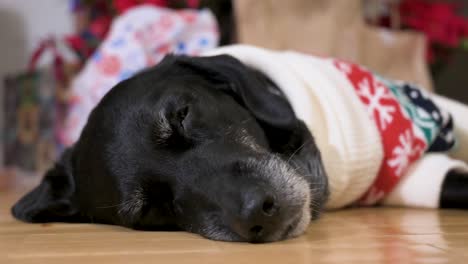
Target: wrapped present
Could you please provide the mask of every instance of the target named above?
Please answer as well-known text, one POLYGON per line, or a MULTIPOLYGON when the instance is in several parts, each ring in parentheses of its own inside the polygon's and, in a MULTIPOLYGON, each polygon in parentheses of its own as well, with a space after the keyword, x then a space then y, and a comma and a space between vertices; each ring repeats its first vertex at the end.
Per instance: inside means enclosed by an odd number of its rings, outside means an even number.
POLYGON ((79 57, 82 62, 86 61, 94 52, 107 35, 111 24, 114 18, 133 8, 143 5, 155 7, 161 7, 178 9, 185 8, 195 9, 200 7, 200 0, 71 0, 71 9, 75 22, 75 33, 64 37, 67 43, 79 57))
POLYGON ((213 13, 208 10, 193 10, 189 9, 177 10, 147 6, 138 6, 129 10, 114 19, 109 33, 71 83, 70 88, 71 95, 69 103, 69 113, 66 120, 64 129, 60 133, 64 145, 71 145, 77 140, 87 120, 89 114, 102 97, 116 84, 130 77, 136 72, 155 65, 168 53, 194 55, 200 54, 217 46, 219 38, 218 27, 213 13))
POLYGON ((7 76, 4 81, 4 117, 5 123, 3 135, 4 169, 11 171, 11 169, 22 171, 21 175, 37 175, 50 166, 63 149, 59 139, 59 132, 66 116, 68 93, 68 82, 78 69, 77 65, 71 60, 65 60, 61 54, 54 39, 47 39, 41 43, 32 56, 28 71, 7 76), (52 61, 46 62, 46 66, 36 66, 44 54, 51 54, 52 61))
POLYGON ((10 77, 5 80, 5 125, 4 137, 5 135, 4 149, 5 165, 8 167, 17 166, 28 171, 32 171, 36 170, 53 158, 55 150, 54 141, 54 125, 55 113, 54 108, 55 104, 54 91, 55 84, 51 72, 46 70, 29 72, 10 77))

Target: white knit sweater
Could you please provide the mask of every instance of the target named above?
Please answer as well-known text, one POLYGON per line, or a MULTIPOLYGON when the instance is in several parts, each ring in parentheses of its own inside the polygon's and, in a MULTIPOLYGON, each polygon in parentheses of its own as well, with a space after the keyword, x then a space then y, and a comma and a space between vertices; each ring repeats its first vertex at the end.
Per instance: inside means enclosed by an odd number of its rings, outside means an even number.
MULTIPOLYGON (((228 54, 235 57, 247 65, 264 73, 283 90, 299 119, 303 120, 314 136, 322 155, 325 168, 329 177, 330 197, 326 207, 332 209, 339 208, 352 204, 364 194, 375 180, 383 158, 383 146, 378 130, 374 122, 369 117, 364 106, 360 101, 351 84, 333 65, 332 61, 294 52, 278 52, 245 45, 236 45, 219 48, 211 51, 204 55, 228 54)), ((427 207, 438 207, 438 200, 442 182, 447 171, 453 168, 468 168, 463 162, 455 161, 442 154, 432 154, 423 158, 411 168, 405 177, 384 202, 385 204, 427 207), (420 182, 425 182, 427 186, 421 188, 420 182), (437 169, 433 168, 437 163, 437 169)), ((464 109, 468 114, 468 109, 465 105, 464 109)), ((466 130, 465 135, 468 139, 468 134, 466 130)))

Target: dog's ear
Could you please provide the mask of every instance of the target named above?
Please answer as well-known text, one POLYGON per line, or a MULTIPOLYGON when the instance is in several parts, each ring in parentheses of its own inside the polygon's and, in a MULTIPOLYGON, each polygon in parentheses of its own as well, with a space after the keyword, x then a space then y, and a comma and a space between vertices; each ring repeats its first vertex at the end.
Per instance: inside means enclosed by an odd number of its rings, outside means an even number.
POLYGON ((45 175, 40 185, 20 199, 12 208, 12 214, 18 219, 28 222, 71 222, 75 221, 78 214, 78 208, 73 204, 72 200, 75 189, 75 184, 71 172, 70 160, 71 156, 71 149, 65 151, 60 160, 45 175))
POLYGON ((188 67, 194 71, 219 84, 217 87, 224 90, 229 93, 233 94, 257 119, 260 122, 276 128, 288 130, 295 125, 296 119, 293 111, 290 105, 280 90, 275 88, 273 84, 262 74, 246 66, 238 60, 231 56, 227 55, 219 55, 210 57, 192 57, 180 56, 176 58, 176 63, 183 66, 188 67))
MULTIPOLYGON (((273 151, 279 153, 287 159, 289 163, 293 164, 300 170, 303 175, 308 175, 306 180, 318 187, 314 191, 314 200, 318 207, 323 206, 328 196, 328 184, 326 174, 320 154, 313 137, 305 124, 297 118, 288 100, 278 87, 262 73, 251 68, 229 55, 219 55, 211 57, 192 57, 180 56, 175 58, 175 63, 187 67, 218 84, 217 87, 230 93, 254 115, 264 130, 273 151)), ((313 218, 317 218, 320 210, 316 210, 313 214, 313 218)))

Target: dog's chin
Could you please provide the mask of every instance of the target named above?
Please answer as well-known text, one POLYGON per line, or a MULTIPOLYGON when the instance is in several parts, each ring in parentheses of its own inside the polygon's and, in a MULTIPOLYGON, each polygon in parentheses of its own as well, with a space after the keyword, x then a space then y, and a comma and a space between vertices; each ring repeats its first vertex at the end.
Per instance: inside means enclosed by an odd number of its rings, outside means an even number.
POLYGON ((287 229, 281 240, 293 238, 297 237, 305 233, 311 221, 311 217, 310 206, 309 204, 304 204, 303 209, 300 215, 296 220, 295 218, 292 224, 288 225, 287 229))
MULTIPOLYGON (((297 237, 305 233, 310 223, 311 219, 311 215, 309 210, 305 210, 296 217, 292 217, 290 221, 284 224, 283 228, 278 229, 278 231, 273 233, 270 235, 259 240, 249 240, 239 235, 225 226, 221 225, 210 224, 200 229, 198 233, 204 237, 215 241, 234 242, 266 243, 280 241, 289 239, 297 237)), ((304 205, 304 207, 308 207, 308 205, 304 205)))

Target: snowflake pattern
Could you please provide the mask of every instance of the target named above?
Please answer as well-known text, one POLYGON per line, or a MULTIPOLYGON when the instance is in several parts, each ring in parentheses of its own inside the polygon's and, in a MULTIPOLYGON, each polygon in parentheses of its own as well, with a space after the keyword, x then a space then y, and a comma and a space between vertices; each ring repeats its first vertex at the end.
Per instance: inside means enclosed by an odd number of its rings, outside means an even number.
POLYGON ((366 77, 358 83, 358 89, 357 94, 362 98, 368 101, 367 110, 370 117, 373 117, 376 113, 378 117, 378 124, 384 131, 393 120, 393 115, 396 110, 396 106, 386 103, 386 99, 390 102, 394 99, 386 87, 374 79, 373 80, 373 89, 372 89, 369 81, 366 77))
POLYGON ((334 61, 334 65, 341 73, 345 75, 376 126, 381 136, 384 160, 374 181, 365 194, 359 199, 358 204, 363 205, 373 205, 379 203, 398 183, 401 177, 409 166, 420 157, 427 147, 427 143, 422 135, 418 131, 416 126, 408 115, 404 112, 404 108, 400 104, 399 100, 385 81, 380 81, 376 75, 366 69, 355 64, 338 61, 334 61))
POLYGON ((399 135, 398 139, 400 144, 396 146, 393 150, 392 154, 393 154, 392 158, 388 160, 388 165, 393 168, 394 168, 396 176, 400 177, 405 170, 409 165, 412 158, 413 158, 419 154, 424 150, 415 143, 415 139, 413 135, 409 129, 403 133, 399 135))

